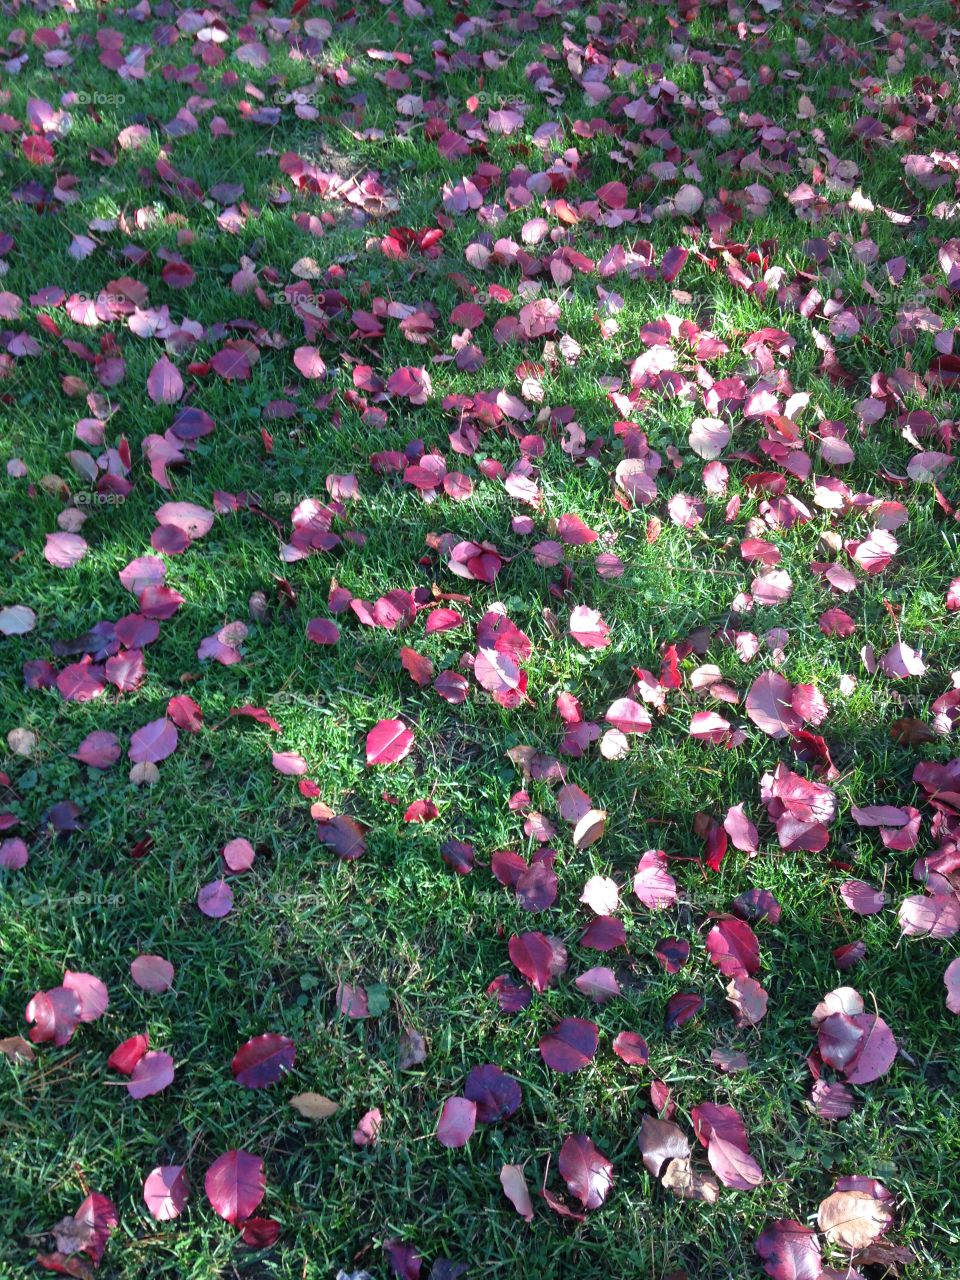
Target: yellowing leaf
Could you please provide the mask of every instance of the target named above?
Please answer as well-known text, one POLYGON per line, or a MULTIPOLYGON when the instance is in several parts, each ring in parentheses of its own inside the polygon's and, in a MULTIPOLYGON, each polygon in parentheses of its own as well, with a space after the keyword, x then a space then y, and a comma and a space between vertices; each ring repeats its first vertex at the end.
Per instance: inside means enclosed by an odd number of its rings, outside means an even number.
POLYGON ((316 1120, 323 1120, 331 1117, 338 1111, 338 1104, 324 1095, 313 1092, 305 1092, 290 1097, 290 1105, 305 1118, 316 1120))

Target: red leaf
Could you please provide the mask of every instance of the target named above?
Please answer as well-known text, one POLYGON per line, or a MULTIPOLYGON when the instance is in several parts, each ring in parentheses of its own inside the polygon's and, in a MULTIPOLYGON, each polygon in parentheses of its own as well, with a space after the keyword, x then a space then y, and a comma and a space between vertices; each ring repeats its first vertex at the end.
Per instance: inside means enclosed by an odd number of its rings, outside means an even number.
POLYGON ((603 1204, 613 1184, 613 1165, 586 1135, 572 1135, 565 1140, 560 1152, 558 1167, 570 1194, 576 1197, 585 1209, 597 1209, 603 1204))
POLYGON ((109 1055, 107 1064, 110 1069, 129 1075, 146 1052, 149 1046, 148 1036, 144 1034, 139 1034, 125 1040, 109 1055))
POLYGON ((271 1218, 251 1217, 242 1225, 241 1238, 244 1245, 253 1249, 264 1249, 272 1247, 279 1237, 281 1227, 279 1222, 271 1218))
POLYGON ((27 1005, 25 1013, 26 1020, 35 1024, 30 1030, 29 1038, 34 1043, 52 1042, 61 1047, 69 1041, 81 1020, 81 1005, 77 993, 64 986, 45 992, 37 992, 27 1005))
POLYGON ((401 664, 416 684, 424 688, 434 679, 434 667, 430 659, 420 654, 415 650, 404 645, 400 650, 401 664))
POLYGON ((248 1040, 236 1053, 231 1064, 233 1074, 238 1084, 249 1089, 257 1089, 267 1087, 279 1081, 285 1073, 293 1068, 296 1052, 295 1045, 288 1037, 273 1033, 267 1033, 248 1040))
POLYGON ((508 948, 511 960, 520 972, 538 992, 543 992, 566 967, 566 954, 561 944, 546 937, 543 933, 534 931, 512 936, 509 941, 508 948))
POLYGON ((641 1066, 647 1064, 649 1057, 649 1051, 647 1043, 643 1037, 637 1033, 626 1031, 619 1033, 614 1040, 612 1047, 615 1054, 630 1066, 641 1066))
POLYGON ((755 935, 747 923, 734 917, 723 917, 712 927, 707 936, 706 945, 711 960, 727 978, 736 975, 750 976, 760 969, 759 945, 755 935))
POLYGON ((625 945, 626 939, 625 927, 621 921, 613 917, 606 916, 593 919, 578 940, 582 946, 602 952, 606 952, 625 945))
POLYGON ((265 1173, 262 1159, 241 1149, 231 1149, 214 1161, 206 1172, 204 1184, 206 1194, 211 1205, 217 1214, 236 1226, 252 1215, 261 1202, 265 1193, 265 1173))
POLYGON ((186 695, 175 695, 168 702, 166 712, 169 719, 179 728, 191 733, 199 733, 202 727, 203 715, 201 708, 193 699, 186 695))
POLYGON ((793 1219, 778 1219, 768 1224, 756 1241, 754 1247, 770 1280, 819 1280, 822 1269, 821 1247, 816 1233, 810 1228, 793 1219))
POLYGON ((548 1067, 562 1073, 576 1072, 590 1063, 596 1054, 599 1040, 598 1027, 593 1022, 578 1018, 563 1018, 553 1030, 540 1039, 539 1048, 543 1060, 548 1067))
POLYGON ((677 993, 668 1000, 666 1009, 665 1030, 670 1031, 675 1030, 697 1015, 703 1007, 703 999, 695 993, 677 993))

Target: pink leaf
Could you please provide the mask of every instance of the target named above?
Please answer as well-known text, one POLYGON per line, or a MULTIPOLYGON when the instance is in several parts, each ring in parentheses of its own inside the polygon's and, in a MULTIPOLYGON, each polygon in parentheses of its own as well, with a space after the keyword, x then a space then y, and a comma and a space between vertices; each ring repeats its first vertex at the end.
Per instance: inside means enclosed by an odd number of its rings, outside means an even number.
POLYGON ((229 884, 223 879, 218 879, 203 886, 198 893, 197 906, 204 915, 215 919, 225 917, 232 909, 234 900, 232 890, 229 884))
POLYGON ((648 850, 643 854, 633 881, 634 893, 649 910, 663 910, 673 905, 677 900, 677 889, 675 879, 668 873, 666 858, 663 852, 658 850, 648 850))
POLYGON ((622 698, 617 700, 612 704, 603 718, 615 728, 626 734, 644 734, 650 731, 652 724, 651 718, 644 707, 631 698, 622 698))
POLYGON ((777 739, 782 739, 802 728, 803 721, 791 704, 792 686, 781 674, 768 670, 756 678, 748 692, 745 704, 747 715, 762 731, 777 739))
POLYGON ((187 1203, 189 1192, 189 1183, 183 1165, 178 1165, 156 1167, 148 1174, 143 1187, 143 1198, 146 1206, 152 1217, 158 1221, 168 1221, 177 1218, 187 1203))
POLYGON ((412 749, 414 741, 414 732, 399 719, 386 719, 381 721, 367 734, 366 745, 366 762, 368 766, 394 764, 405 758, 412 749))
POLYGON ((184 386, 182 377, 176 366, 164 355, 153 365, 147 378, 147 391, 150 398, 154 403, 169 404, 179 401, 183 394, 184 386))
POLYGON ((307 773, 308 769, 307 761, 298 753, 291 751, 287 752, 271 752, 272 766, 282 775, 289 776, 301 777, 307 773))
POLYGON ((176 750, 178 743, 177 729, 171 720, 161 718, 145 725, 132 734, 128 755, 133 763, 159 763, 168 757, 176 750))
POLYGON ((317 348, 309 346, 301 346, 296 349, 293 357, 295 366, 302 375, 309 379, 319 379, 324 377, 327 371, 326 366, 317 348))
POLYGON ((844 881, 840 888, 840 895, 845 905, 856 914, 862 916, 867 916, 879 913, 883 908, 887 900, 885 894, 862 881, 852 879, 844 881))
POLYGON ((600 1005, 620 995, 620 987, 613 970, 606 966, 597 966, 578 976, 575 982, 576 988, 600 1005))
POLYGON ((436 1133, 437 1140, 444 1146, 450 1148, 464 1147, 476 1128, 477 1104, 468 1098, 456 1096, 447 1099, 443 1105, 436 1133))
POLYGON ((949 1012, 960 1015, 960 955, 952 960, 945 971, 943 980, 947 990, 946 1005, 949 1012))
POLYGON ((221 851, 225 863, 228 869, 235 873, 241 873, 247 871, 253 866, 256 854, 254 848, 246 838, 239 837, 228 841, 221 851))
POLYGON ((372 1108, 363 1115, 354 1131, 352 1136, 354 1144, 360 1146, 372 1145, 377 1141, 382 1123, 382 1114, 378 1108, 372 1108))
POLYGON ((589 649, 602 649, 609 646, 609 626, 597 611, 581 605, 576 607, 571 614, 569 625, 570 635, 583 647, 589 649))
POLYGON ((166 1052, 150 1051, 140 1058, 132 1072, 127 1087, 130 1096, 136 1099, 141 1099, 159 1093, 168 1087, 174 1080, 174 1059, 166 1052))
POLYGON ((130 967, 131 977, 137 986, 151 993, 158 994, 170 989, 174 978, 174 966, 167 960, 157 955, 141 954, 135 958, 130 967))
POLYGON ((504 1193, 519 1215, 528 1223, 533 1220, 533 1205, 522 1167, 515 1164, 503 1164, 500 1174, 500 1181, 504 1193))
POLYGON ((64 975, 63 986, 76 994, 80 1004, 80 1021, 86 1023, 97 1020, 108 1009, 109 1001, 107 987, 100 979, 89 973, 83 972, 74 972, 67 969, 64 975))
POLYGON ((65 532, 47 533, 44 551, 44 558, 53 566, 62 569, 68 569, 74 566, 86 555, 89 548, 86 540, 79 535, 65 532))

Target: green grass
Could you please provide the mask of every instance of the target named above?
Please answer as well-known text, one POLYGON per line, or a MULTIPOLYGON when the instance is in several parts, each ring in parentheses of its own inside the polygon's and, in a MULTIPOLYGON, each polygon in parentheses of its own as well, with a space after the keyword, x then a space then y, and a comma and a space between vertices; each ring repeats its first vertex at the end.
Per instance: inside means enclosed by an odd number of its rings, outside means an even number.
MULTIPOLYGON (((739 222, 730 235, 764 251, 787 285, 865 306, 864 278, 884 295, 855 338, 834 340, 848 382, 830 381, 814 338, 828 325, 736 288, 706 236, 674 285, 576 272, 563 288, 539 277, 583 355, 545 370, 543 406, 569 406, 597 455, 573 460, 554 431, 538 464, 543 508, 521 507, 478 469, 484 457, 512 466, 519 444, 507 430, 484 433, 474 459, 452 453, 443 397, 503 386, 519 395, 518 363, 543 360, 542 344, 497 346, 492 324, 523 304, 517 267, 471 268, 466 246, 485 235, 516 239, 542 204, 509 210, 487 228, 472 214, 448 219, 441 257, 394 261, 366 245, 393 225, 435 226, 442 188, 482 163, 548 167, 529 139, 540 124, 559 119, 581 169, 563 196, 576 205, 609 180, 638 181, 648 211, 678 185, 646 177, 665 154, 628 121, 622 138, 582 137, 573 122, 601 116, 558 60, 547 62, 566 99, 554 109, 523 74, 566 34, 582 45, 594 5, 520 33, 504 22, 465 41, 469 55, 497 48, 505 65, 415 80, 456 19, 446 5, 422 21, 372 3, 338 21, 315 68, 275 45, 268 69, 236 62, 238 20, 202 91, 160 75, 197 59, 190 37, 153 51, 145 80, 120 80, 97 62, 96 32, 116 27, 130 46, 155 40, 155 28, 84 3, 69 17, 74 65, 51 72, 31 36, 53 18, 19 13, 31 61, 6 83, 10 116, 67 92, 123 95, 123 102, 75 109, 52 169, 29 166, 13 133, 0 156, 2 190, 76 174, 76 202, 36 209, 6 201, 1 227, 15 238, 0 285, 24 299, 20 328, 42 343, 41 357, 17 359, 1 383, 3 458, 23 458, 30 478, 0 480, 3 600, 36 610, 36 631, 0 641, 2 727, 37 734, 33 756, 8 755, 6 797, 32 853, 25 870, 0 873, 0 1035, 25 1034, 24 1005, 69 969, 93 971, 109 985, 111 1009, 61 1049, 42 1044, 32 1067, 0 1061, 3 1275, 22 1275, 53 1225, 94 1189, 114 1198, 121 1218, 100 1270, 111 1277, 388 1275, 381 1242, 398 1236, 424 1254, 467 1261, 471 1276, 760 1276, 751 1244, 770 1218, 810 1220, 841 1174, 880 1177, 898 1198, 896 1241, 914 1251, 908 1277, 947 1280, 960 1264, 958 1021, 945 1011, 942 973, 957 944, 900 939, 895 907, 913 889, 913 859, 932 848, 927 807, 917 852, 892 854, 848 816, 850 803, 918 803, 914 764, 957 755, 955 738, 908 748, 888 736, 897 717, 924 716, 960 662, 960 630, 943 597, 960 564, 957 528, 926 485, 893 483, 915 451, 890 414, 860 437, 856 410, 876 372, 925 371, 935 351, 930 333, 905 351, 888 340, 900 307, 925 304, 951 329, 959 318, 936 254, 958 225, 933 215, 952 187, 928 191, 904 176, 903 155, 956 150, 956 91, 914 139, 859 141, 863 75, 902 96, 922 73, 954 83, 940 43, 910 32, 901 69, 866 15, 844 20, 804 4, 770 16, 764 39, 742 40, 722 7, 689 18, 689 47, 739 59, 750 99, 722 104, 732 132, 712 139, 694 107, 672 111, 669 133, 708 199, 759 182, 773 193, 765 212, 739 222), (770 537, 795 585, 790 601, 737 619, 730 604, 753 576, 737 545, 762 507, 743 477, 777 465, 757 452, 760 424, 738 416, 726 464, 742 510, 730 524, 717 498, 694 533, 668 522, 667 497, 702 494, 701 467, 686 438, 703 405, 653 394, 635 419, 665 460, 656 504, 626 512, 614 499, 613 473, 622 453, 602 378, 626 376, 644 325, 666 314, 699 321, 731 347, 709 372, 754 381, 741 343, 765 324, 788 329, 798 345, 782 369, 811 402, 799 420, 808 433, 818 412, 845 423, 857 460, 840 473, 852 491, 904 502, 910 513, 893 566, 838 600, 810 570, 825 531, 862 539, 873 521, 812 508, 809 482, 788 483, 814 519, 770 537), (593 721, 630 686, 634 666, 658 672, 663 644, 727 625, 757 633, 786 629, 784 675, 817 684, 832 708, 822 731, 838 768, 839 813, 825 854, 782 854, 760 805, 759 778, 793 753, 755 730, 732 752, 690 741, 686 726, 699 703, 686 687, 624 762, 606 762, 595 748, 564 770, 610 816, 603 841, 578 854, 547 783, 530 782, 531 807, 557 822, 559 899, 545 915, 527 916, 486 869, 493 850, 532 848, 507 800, 524 782, 505 752, 520 744, 555 752, 561 737, 555 695, 574 692, 593 721), (254 492, 287 534, 291 505, 351 471, 363 492, 345 519, 367 542, 284 566, 273 526, 247 512, 218 517, 210 534, 166 566, 185 603, 146 653, 148 677, 138 690, 76 706, 53 690, 23 691, 20 664, 136 606, 117 571, 149 550, 155 510, 171 497, 210 506, 214 490, 254 492), (93 297, 125 273, 149 286, 149 302, 210 327, 242 318, 263 326, 261 358, 246 384, 199 376, 191 400, 217 421, 164 492, 151 480, 139 443, 169 426, 174 410, 147 400, 144 379, 163 347, 116 324, 87 330, 27 297, 48 284, 93 297), (42 312, 91 349, 113 333, 127 365, 106 439, 130 441, 134 490, 122 504, 87 509, 88 556, 68 572, 47 565, 42 546, 65 504, 45 475, 83 487, 66 457, 87 404, 61 388, 67 374, 98 390, 94 369, 39 327, 42 312), (654 1076, 672 1086, 681 1124, 700 1100, 727 1101, 743 1114, 766 1185, 707 1205, 677 1201, 644 1171, 635 1139, 654 1076), (809 1109, 810 1012, 828 989, 849 983, 876 1005, 904 1050, 887 1077, 860 1090, 850 1119, 825 1123, 809 1109), (401 643, 455 668, 485 608, 498 599, 533 642, 527 706, 504 712, 475 683, 461 708, 416 687, 399 666, 401 643), (701 937, 706 920, 751 884, 771 889, 784 906, 779 925, 758 927, 770 1013, 758 1029, 737 1032, 701 937), (502 1162, 523 1163, 536 1189, 567 1134, 584 1132, 616 1163, 609 1202, 573 1227, 539 1202, 529 1228, 512 1212, 497 1182, 502 1162), (465 629, 431 636, 366 629, 345 615, 335 650, 307 642, 306 621, 326 612, 332 578, 361 599, 424 585, 467 594, 465 629), (450 102, 452 128, 471 94, 530 102, 525 125, 463 161, 446 162, 419 127, 402 136, 395 101, 403 91, 450 102), (154 787, 132 787, 126 760, 102 774, 69 757, 91 729, 112 728, 122 741, 184 691, 203 705, 205 729, 181 737, 154 787), (348 305, 317 341, 333 377, 308 385, 291 364, 304 329, 293 308, 233 294, 229 281, 248 256, 272 299, 300 257, 314 257, 348 305), (251 1254, 203 1198, 204 1169, 230 1146, 264 1156, 268 1190, 260 1212, 283 1224, 276 1247, 251 1254), (523 1109, 449 1152, 432 1137, 441 1104, 477 1063, 496 1062, 523 1083, 523 1109), (529 927, 558 935, 570 948, 570 972, 519 1016, 502 1016, 484 989, 510 966, 506 938, 529 927), (346 206, 303 195, 272 205, 288 149, 345 174, 378 170, 401 210, 363 223, 346 206), (326 804, 371 825, 365 857, 343 865, 318 842, 306 799, 269 765, 271 749, 301 752, 326 804), (472 498, 426 504, 413 488, 375 474, 368 456, 418 439, 474 478, 472 498), (351 355, 386 375, 405 363, 430 367, 435 395, 420 409, 393 401, 382 430, 366 425, 349 399, 351 355), (164 1094, 134 1103, 105 1066, 111 1048, 140 1030, 177 1060, 177 1081, 164 1094), (582 884, 597 872, 622 882, 629 952, 605 957, 580 949, 582 884), (309 85, 319 67, 348 66, 355 84, 318 83, 316 124, 283 109, 280 128, 247 124, 238 110, 245 86, 309 85), (718 875, 701 871, 694 817, 742 802, 762 830, 755 861, 731 849, 718 875), (251 1093, 233 1083, 229 1060, 245 1039, 269 1030, 295 1038, 297 1066, 281 1085, 251 1093), (536 1046, 556 1016, 592 1016, 602 1029, 596 1061, 575 1076, 552 1076, 536 1046), (163 145, 174 167, 203 187, 242 181, 250 208, 239 235, 218 228, 215 207, 161 191, 153 167, 163 145), (353 339, 350 313, 378 299, 437 307, 436 333, 426 347, 407 343, 393 319, 375 345, 353 339), (227 840, 243 834, 259 851, 225 920, 206 920, 194 905, 227 840), (427 542, 443 532, 492 541, 511 558, 492 587, 455 579, 427 542), (431 359, 449 353, 461 272, 488 313, 475 339, 488 361, 475 375, 431 359), (671 853, 682 903, 660 918, 639 908, 628 885, 643 850, 671 853), (601 533, 601 545, 568 549, 570 595, 527 552, 568 511, 601 533), (187 1162, 194 1193, 178 1222, 153 1223, 140 1192, 154 1165, 187 1162), (199 640, 247 613, 253 591, 271 601, 233 668, 197 663, 199 640), (380 718, 401 715, 416 727, 416 750, 395 769, 364 768, 364 735, 380 718), (899 636, 925 653, 928 675, 897 684, 863 669, 861 645, 883 653, 899 636), (337 980, 385 984, 390 1010, 362 1024, 336 1017, 337 980), (759 147, 752 112, 792 132, 786 167, 758 174, 735 163, 759 147), (889 908, 863 921, 842 908, 836 890, 849 873, 886 887, 889 908), (128 964, 140 951, 164 954, 177 968, 173 991, 151 996, 132 985, 128 964), (594 1010, 572 984, 583 968, 610 961, 624 987, 621 999, 594 1010), (565 634, 576 603, 598 608, 612 629, 609 649, 587 653, 565 634), (851 213, 823 175, 831 155, 850 163, 874 214, 851 213), (179 292, 161 280, 162 257, 184 229, 196 284, 179 292), (678 989, 703 995, 703 1014, 675 1033, 663 1032, 664 1003, 678 989), (214 100, 195 133, 165 143, 162 130, 195 92, 214 100), (619 1029, 639 1030, 650 1042, 650 1067, 627 1069, 608 1049, 619 1029), (82 806, 85 829, 60 840, 44 829, 43 813, 62 798, 82 806), (322 1125, 298 1118, 287 1098, 307 1089, 333 1096, 341 1109, 322 1125), (676 978, 661 973, 653 946, 669 933, 691 941, 691 962, 676 978), (438 852, 448 835, 474 842, 479 864, 468 878, 453 876, 438 852), (804 180, 835 206, 818 222, 803 221, 785 198, 804 180), (388 89, 376 48, 411 52, 410 89, 388 89), (398 1071, 398 1037, 411 1026, 430 1044, 424 1066, 398 1071), (815 619, 836 602, 857 621, 854 637, 824 639, 815 619), (599 339, 597 284, 623 297, 616 336, 599 339), (378 1145, 361 1151, 350 1139, 360 1115, 376 1105, 385 1117, 378 1145), (382 140, 357 140, 339 121, 359 96, 382 140), (725 1077, 710 1064, 713 1046, 743 1048, 750 1068, 725 1077), (850 975, 837 973, 831 950, 863 937, 868 955, 850 975), (441 812, 434 824, 405 826, 405 805, 429 794, 441 812), (151 128, 142 151, 116 150, 116 131, 135 121, 151 128), (246 702, 268 708, 283 734, 227 713, 246 702), (592 563, 601 546, 625 562, 621 580, 601 580, 592 563), (293 213, 334 214, 322 239, 297 229, 293 213), (262 408, 278 397, 297 401, 297 418, 264 420, 262 408), (837 238, 820 272, 806 250, 811 237, 837 238), (80 263, 66 253, 78 232, 102 242, 80 263), (130 230, 88 233, 89 220, 123 215, 130 230), (865 238, 877 243, 877 263, 864 267, 850 248, 865 238), (905 256, 904 282, 890 287, 882 264, 905 256), (235 136, 211 141, 208 119, 225 116, 235 136), (489 282, 513 289, 511 304, 486 300, 489 282), (533 537, 511 531, 518 512, 535 517, 533 537), (122 258, 128 242, 150 251, 143 267, 122 258), (800 92, 816 104, 816 120, 797 121, 800 92), (140 231, 135 211, 154 205, 162 217, 140 231), (90 163, 91 146, 116 153, 112 168, 90 163), (909 226, 893 225, 880 205, 911 213, 909 226), (286 608, 277 578, 296 589, 297 606, 286 608), (148 834, 154 848, 140 861, 129 850, 148 834), (832 40, 866 59, 844 65, 832 40), (650 516, 663 518, 662 536, 647 543, 650 516), (632 173, 612 154, 631 143, 632 173)), ((610 54, 641 67, 610 83, 632 99, 663 74, 693 98, 704 92, 702 68, 678 53, 673 8, 640 6, 638 43, 610 41, 610 54)), ((580 221, 566 242, 597 261, 612 244, 692 245, 685 217, 611 230, 580 221)), ((715 638, 707 655, 741 691, 772 662, 766 645, 749 666, 715 638)), ((902 409, 953 419, 955 393, 906 390, 902 409)), ((949 24, 950 7, 937 1, 923 12, 949 24)), ((960 494, 951 471, 940 486, 953 505, 960 494)), ((211 356, 219 336, 176 362, 211 356)))

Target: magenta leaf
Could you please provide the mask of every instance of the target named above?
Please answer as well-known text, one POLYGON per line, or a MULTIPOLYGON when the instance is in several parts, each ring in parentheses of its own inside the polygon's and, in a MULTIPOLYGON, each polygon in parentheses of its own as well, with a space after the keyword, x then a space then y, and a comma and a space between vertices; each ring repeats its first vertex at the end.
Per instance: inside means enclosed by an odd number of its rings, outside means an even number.
POLYGON ((72 755, 76 759, 94 768, 105 770, 116 764, 121 754, 120 744, 115 734, 109 731, 97 730, 90 733, 86 736, 72 755))

